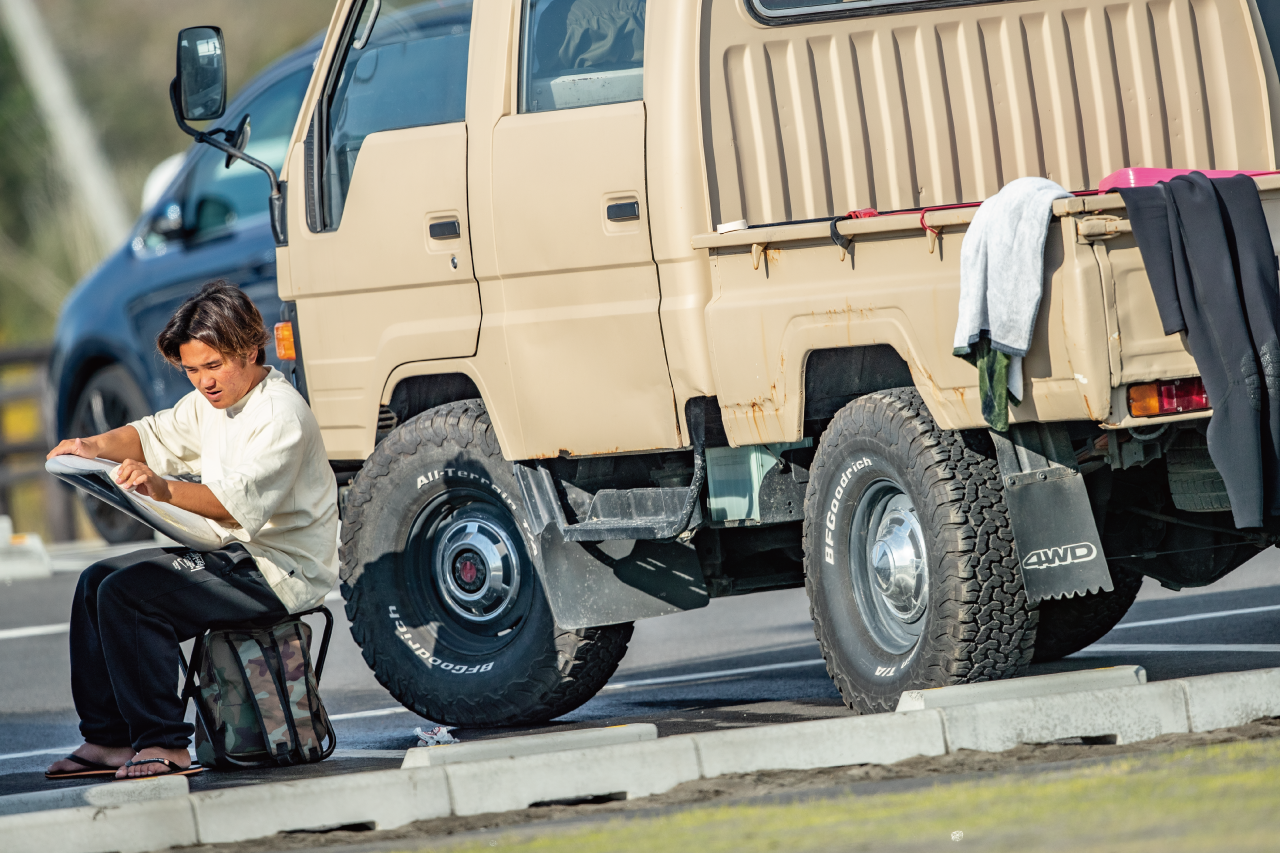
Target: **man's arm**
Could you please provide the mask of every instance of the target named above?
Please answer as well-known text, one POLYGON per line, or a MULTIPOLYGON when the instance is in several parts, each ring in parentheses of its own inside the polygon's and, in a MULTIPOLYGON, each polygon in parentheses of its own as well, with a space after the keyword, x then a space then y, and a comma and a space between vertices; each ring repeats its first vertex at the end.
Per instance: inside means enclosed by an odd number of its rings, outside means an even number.
POLYGON ((132 460, 145 463, 145 457, 139 433, 132 425, 126 425, 100 435, 88 437, 63 440, 47 454, 47 459, 62 455, 71 455, 89 459, 102 458, 117 462, 132 460))
POLYGON ((154 473, 145 463, 134 460, 125 460, 116 474, 116 481, 122 488, 135 490, 140 494, 197 514, 227 527, 240 527, 238 523, 209 488, 201 484, 167 480, 154 473))

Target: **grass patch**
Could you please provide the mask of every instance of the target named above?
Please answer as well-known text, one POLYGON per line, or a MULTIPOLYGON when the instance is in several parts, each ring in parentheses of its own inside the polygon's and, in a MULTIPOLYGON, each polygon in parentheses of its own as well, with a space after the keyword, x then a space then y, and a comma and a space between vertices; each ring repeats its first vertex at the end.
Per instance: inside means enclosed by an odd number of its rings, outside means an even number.
POLYGON ((497 841, 479 840, 415 849, 462 851, 573 851, 577 853, 620 853, 661 850, 665 853, 753 853, 757 851, 895 851, 980 849, 984 851, 1123 851, 1127 853, 1173 853, 1210 850, 1276 850, 1280 845, 1277 791, 1280 786, 1280 740, 1235 743, 1125 759, 1068 771, 1003 775, 989 780, 944 784, 911 792, 851 796, 782 805, 740 805, 693 809, 660 817, 617 820, 585 828, 508 835, 497 841))

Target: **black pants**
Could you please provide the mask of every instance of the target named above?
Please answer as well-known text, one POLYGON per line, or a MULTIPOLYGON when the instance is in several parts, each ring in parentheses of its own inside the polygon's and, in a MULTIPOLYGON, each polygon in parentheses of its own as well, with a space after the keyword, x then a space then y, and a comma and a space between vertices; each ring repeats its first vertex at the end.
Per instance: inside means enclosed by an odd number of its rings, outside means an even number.
POLYGON ((82 736, 90 743, 110 747, 186 749, 194 728, 184 721, 184 707, 178 696, 179 644, 200 634, 211 626, 238 625, 269 626, 285 618, 288 612, 262 576, 248 550, 237 544, 217 551, 202 553, 183 548, 160 548, 145 550, 99 562, 82 572, 74 597, 70 631, 72 690, 82 736))

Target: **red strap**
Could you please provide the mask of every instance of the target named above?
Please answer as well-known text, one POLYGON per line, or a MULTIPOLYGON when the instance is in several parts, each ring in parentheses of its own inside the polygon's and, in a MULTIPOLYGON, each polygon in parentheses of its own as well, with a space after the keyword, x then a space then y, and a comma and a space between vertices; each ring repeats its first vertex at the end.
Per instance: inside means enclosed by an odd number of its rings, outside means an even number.
POLYGON ((933 233, 936 237, 938 230, 930 226, 925 221, 925 215, 930 212, 934 211, 975 207, 980 206, 981 202, 968 203, 945 205, 922 208, 920 212, 920 216, 919 220, 921 228, 928 232, 933 233))
MULTIPOLYGON (((936 235, 938 234, 938 230, 930 226, 925 221, 925 214, 934 211, 953 209, 960 209, 980 206, 982 202, 967 203, 944 205, 922 208, 920 212, 920 224, 921 228, 936 235)), ((1086 196, 1098 195, 1099 191, 1094 189, 1073 192, 1072 195, 1079 197, 1086 196)))

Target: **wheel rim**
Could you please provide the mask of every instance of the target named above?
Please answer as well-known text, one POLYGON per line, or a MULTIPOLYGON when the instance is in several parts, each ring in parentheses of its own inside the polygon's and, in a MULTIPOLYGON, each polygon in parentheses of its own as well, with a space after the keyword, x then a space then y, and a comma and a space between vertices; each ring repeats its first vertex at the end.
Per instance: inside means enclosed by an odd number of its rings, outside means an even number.
POLYGON ((482 510, 467 507, 450 517, 436 537, 432 569, 437 587, 444 602, 458 618, 477 623, 492 622, 506 613, 514 603, 519 593, 521 574, 517 552, 509 535, 482 510))
POLYGON ((893 482, 879 479, 866 489, 858 503, 850 533, 849 559, 854 597, 872 638, 884 651, 897 655, 908 653, 916 644, 924 628, 929 592, 929 562, 922 526, 911 499, 893 482))
POLYGON ((407 537, 403 559, 398 561, 398 587, 407 594, 402 602, 413 615, 410 621, 435 636, 434 642, 457 652, 476 656, 493 654, 516 640, 530 612, 534 595, 533 569, 523 548, 515 521, 505 507, 497 504, 486 493, 467 487, 452 487, 434 497, 418 511, 407 537))

